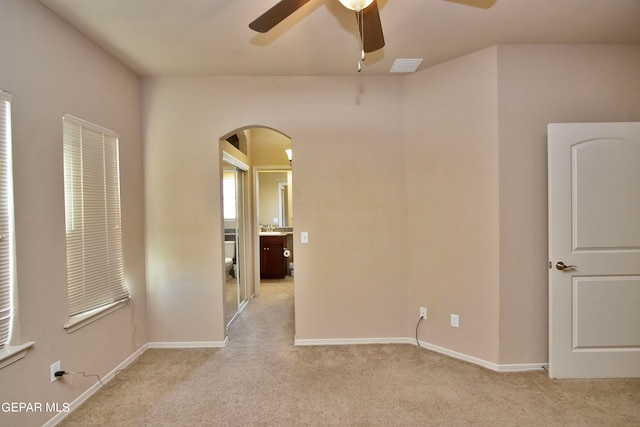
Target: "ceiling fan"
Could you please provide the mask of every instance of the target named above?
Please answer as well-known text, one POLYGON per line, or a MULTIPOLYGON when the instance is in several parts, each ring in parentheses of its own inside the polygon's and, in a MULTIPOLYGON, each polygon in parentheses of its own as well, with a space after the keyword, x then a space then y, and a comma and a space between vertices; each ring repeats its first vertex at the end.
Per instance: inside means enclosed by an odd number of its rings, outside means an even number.
MULTIPOLYGON (((361 59, 365 60, 365 53, 369 53, 383 48, 385 44, 379 12, 378 5, 376 0, 339 0, 342 5, 351 10, 355 11, 357 21, 361 52, 361 59)), ((252 30, 263 33, 267 32, 310 1, 311 0, 281 0, 270 9, 249 24, 249 26, 252 30)), ((445 0, 452 2, 485 9, 490 8, 497 0, 445 0)), ((360 60, 358 62, 358 71, 361 70, 360 60)))
MULTIPOLYGON (((376 0, 339 0, 345 7, 356 12, 363 51, 366 53, 372 52, 382 48, 385 44, 380 17, 376 0), (366 33, 366 37, 362 36, 366 33)), ((248 25, 252 30, 263 33, 267 32, 311 0, 282 0, 248 25)))

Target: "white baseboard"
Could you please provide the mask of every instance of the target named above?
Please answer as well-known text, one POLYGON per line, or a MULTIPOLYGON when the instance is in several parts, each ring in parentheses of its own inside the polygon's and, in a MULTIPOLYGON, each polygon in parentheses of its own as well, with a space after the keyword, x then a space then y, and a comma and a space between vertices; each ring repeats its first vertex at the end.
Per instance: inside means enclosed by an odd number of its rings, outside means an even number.
POLYGON ((228 337, 226 337, 224 341, 216 341, 182 342, 150 342, 146 344, 146 347, 152 349, 176 349, 199 348, 220 348, 225 347, 228 343, 228 337))
MULTIPOLYGON (((420 347, 421 347, 458 359, 478 365, 497 372, 512 372, 535 371, 540 371, 544 370, 543 366, 547 366, 546 362, 536 363, 507 364, 503 365, 485 360, 452 350, 422 341, 420 341, 420 347)), ((408 338, 413 343, 417 342, 412 338, 408 338)))
MULTIPOLYGON (((99 390, 102 386, 99 381, 84 392, 69 405, 69 412, 60 412, 58 413, 43 425, 43 427, 52 427, 58 424, 78 407, 99 390)), ((106 384, 116 376, 118 372, 126 368, 141 356, 147 348, 147 345, 144 345, 131 355, 101 379, 102 384, 106 384)))
MULTIPOLYGON (((546 362, 525 364, 498 364, 491 362, 455 351, 428 343, 423 341, 419 341, 421 347, 458 359, 479 365, 491 370, 498 372, 516 372, 540 370, 544 370, 543 365, 546 366, 546 362)), ((409 338, 410 342, 415 344, 415 339, 409 338)))
POLYGON ((294 345, 299 346, 313 346, 336 345, 350 345, 385 344, 403 344, 407 342, 405 338, 394 338, 391 337, 387 338, 362 338, 340 339, 294 339, 294 345))
POLYGON ((499 372, 518 372, 529 371, 544 370, 548 369, 548 362, 540 362, 542 363, 524 364, 507 364, 499 365, 499 372))
MULTIPOLYGON (((517 372, 539 370, 543 370, 547 363, 519 364, 498 364, 491 362, 472 356, 422 341, 419 341, 421 347, 461 360, 475 364, 497 372, 517 372)), ((416 345, 416 341, 414 338, 402 337, 388 338, 366 338, 344 339, 295 339, 295 346, 345 345, 387 344, 411 344, 416 345)))
MULTIPOLYGON (((499 372, 499 365, 495 363, 491 362, 472 356, 452 350, 442 347, 425 342, 420 340, 420 347, 424 348, 461 360, 475 364, 497 372, 499 372)), ((415 344, 415 339, 410 340, 415 344)))

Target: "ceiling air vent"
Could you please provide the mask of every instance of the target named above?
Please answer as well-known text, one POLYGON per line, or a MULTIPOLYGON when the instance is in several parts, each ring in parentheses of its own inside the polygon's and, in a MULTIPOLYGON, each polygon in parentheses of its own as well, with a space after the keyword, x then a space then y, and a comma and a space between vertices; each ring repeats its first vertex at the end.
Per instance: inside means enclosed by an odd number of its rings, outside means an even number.
POLYGON ((417 59, 396 59, 390 70, 391 73, 412 73, 416 71, 422 62, 423 61, 422 57, 417 59))

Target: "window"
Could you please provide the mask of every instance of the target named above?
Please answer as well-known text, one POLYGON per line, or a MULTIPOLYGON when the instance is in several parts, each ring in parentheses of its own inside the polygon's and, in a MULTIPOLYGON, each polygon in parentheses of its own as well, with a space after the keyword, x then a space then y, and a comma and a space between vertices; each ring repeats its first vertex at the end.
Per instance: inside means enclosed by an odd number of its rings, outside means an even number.
POLYGON ((116 133, 68 115, 64 115, 63 121, 65 196, 69 313, 70 318, 125 300, 130 296, 124 280, 121 225, 118 137, 116 133))
MULTIPOLYGON (((230 220, 237 219, 236 190, 236 182, 235 167, 232 171, 226 170, 223 173, 223 215, 225 220, 230 220)), ((225 169, 229 166, 225 164, 225 169)))
POLYGON ((11 96, 7 93, 0 90, 0 349, 9 345, 14 317, 14 306, 15 266, 13 212, 12 157, 11 152, 11 96))

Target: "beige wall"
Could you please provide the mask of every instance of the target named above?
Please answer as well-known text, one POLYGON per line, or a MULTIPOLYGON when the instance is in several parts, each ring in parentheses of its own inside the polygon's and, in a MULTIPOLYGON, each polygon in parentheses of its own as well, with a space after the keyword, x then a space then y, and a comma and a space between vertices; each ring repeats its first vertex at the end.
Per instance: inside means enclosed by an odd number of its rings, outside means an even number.
POLYGON ((405 194, 403 148, 401 80, 385 77, 213 77, 182 79, 147 79, 144 85, 146 146, 148 295, 150 341, 223 341, 221 285, 218 138, 234 129, 253 125, 271 127, 291 137, 295 156, 293 165, 296 245, 296 335, 297 339, 395 337, 404 335, 405 280, 402 265, 406 252, 405 232, 397 223, 405 217, 405 194), (298 244, 300 231, 308 231, 310 244, 298 244))
POLYGON ((147 145, 147 218, 149 266, 153 266, 161 248, 173 248, 163 255, 172 266, 149 272, 150 323, 154 340, 223 340, 224 333, 213 319, 220 310, 215 278, 220 276, 209 259, 218 259, 217 197, 209 187, 216 178, 213 144, 230 129, 253 125, 270 126, 291 136, 294 148, 296 259, 296 338, 301 340, 397 337, 413 336, 419 306, 429 307, 429 320, 421 326, 421 340, 496 364, 541 363, 547 359, 545 122, 567 120, 632 120, 636 113, 635 74, 638 46, 496 46, 405 77, 232 77, 185 79, 148 79, 145 84, 147 145), (201 309, 181 320, 180 307, 194 305, 201 309), (299 231, 310 231, 310 245, 298 244, 299 231), (460 329, 449 327, 450 313, 460 315, 460 329), (183 244, 193 249, 197 256, 179 254, 183 244), (196 184, 196 192, 186 196, 180 190, 196 184), (592 114, 583 114, 585 101, 594 106, 592 114), (174 307, 169 304, 178 288, 182 290, 174 307), (181 218, 184 207, 198 218, 181 218), (591 56, 598 58, 598 67, 590 67, 591 56), (166 315, 175 322, 168 326, 162 322, 166 315), (190 105, 190 109, 177 109, 175 105, 190 105), (165 174, 174 167, 181 174, 165 174), (567 100, 575 90, 581 96, 567 100), (232 106, 222 100, 234 99, 232 106))
POLYGON ((547 215, 546 124, 553 122, 640 121, 640 46, 506 46, 490 48, 420 72, 407 78, 407 147, 409 260, 407 332, 415 327, 419 305, 429 308, 428 321, 422 323, 420 337, 426 342, 500 365, 545 363, 548 357, 547 215), (460 314, 460 329, 449 327, 450 313, 460 314))
MULTIPOLYGON (((0 0, 0 88, 12 94, 13 146, 18 288, 20 324, 19 342, 35 341, 35 345, 24 358, 0 370, 0 402, 71 402, 93 385, 96 379, 76 377, 72 383, 49 383, 49 366, 60 359, 63 369, 105 375, 147 342, 146 324, 143 193, 143 169, 139 85, 137 77, 38 3, 31 0, 0 0), (62 132, 62 116, 66 112, 120 133, 122 219, 126 282, 133 296, 135 307, 131 304, 71 334, 67 334, 62 326, 67 320, 67 299, 62 132)), ((44 413, 30 414, 0 414, 0 425, 40 425, 56 414, 44 413)))
POLYGON ((407 225, 408 243, 408 291, 404 315, 407 323, 406 336, 412 336, 422 306, 428 308, 428 319, 421 324, 420 339, 432 344, 489 361, 498 361, 499 293, 499 212, 497 66, 497 49, 493 47, 408 76, 406 83, 406 155, 408 215, 407 225), (459 315, 460 328, 450 327, 451 313, 459 315))
POLYGON ((640 46, 631 46, 502 46, 498 47, 500 162, 500 364, 533 363, 547 360, 548 345, 547 236, 547 185, 546 124, 556 122, 640 121, 640 46))

